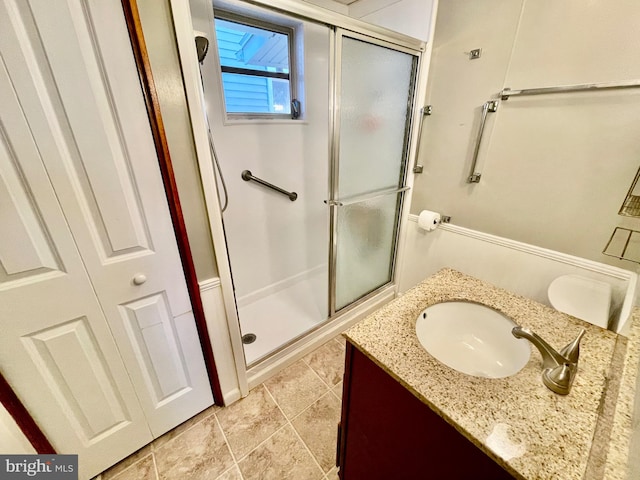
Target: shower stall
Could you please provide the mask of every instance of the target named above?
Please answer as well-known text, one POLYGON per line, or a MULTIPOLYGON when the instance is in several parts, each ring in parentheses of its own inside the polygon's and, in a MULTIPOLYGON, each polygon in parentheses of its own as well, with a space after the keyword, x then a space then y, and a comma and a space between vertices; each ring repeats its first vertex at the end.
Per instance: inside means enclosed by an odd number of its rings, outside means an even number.
MULTIPOLYGON (((214 9, 209 12, 208 28, 194 22, 195 34, 210 39, 209 49, 200 66, 205 108, 219 166, 216 183, 220 192, 224 180, 229 202, 222 215, 237 315, 246 365, 248 369, 272 357, 301 339, 359 308, 393 283, 401 214, 407 179, 416 86, 423 44, 408 37, 344 18, 334 22, 332 15, 306 6, 289 11, 265 9, 261 2, 214 1, 214 9), (259 76, 266 76, 266 86, 285 80, 295 85, 295 98, 283 97, 281 84, 267 93, 272 103, 266 114, 239 114, 233 96, 245 78, 257 86, 259 76), (256 39, 257 25, 268 32, 272 24, 290 30, 290 46, 275 53, 278 32, 266 39, 256 39), (281 69, 254 66, 286 56, 289 62, 281 69)), ((240 100, 250 104, 248 93, 240 100)))

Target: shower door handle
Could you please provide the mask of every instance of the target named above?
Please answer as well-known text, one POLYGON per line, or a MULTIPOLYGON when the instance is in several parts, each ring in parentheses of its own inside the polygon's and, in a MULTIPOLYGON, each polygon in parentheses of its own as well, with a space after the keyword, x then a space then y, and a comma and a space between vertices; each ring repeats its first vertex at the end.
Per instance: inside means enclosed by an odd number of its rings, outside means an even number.
POLYGON ((380 190, 358 195, 353 196, 345 198, 341 200, 324 200, 324 203, 330 206, 335 206, 339 207, 349 205, 366 201, 393 194, 398 194, 410 190, 411 187, 406 186, 404 187, 385 190, 380 190))

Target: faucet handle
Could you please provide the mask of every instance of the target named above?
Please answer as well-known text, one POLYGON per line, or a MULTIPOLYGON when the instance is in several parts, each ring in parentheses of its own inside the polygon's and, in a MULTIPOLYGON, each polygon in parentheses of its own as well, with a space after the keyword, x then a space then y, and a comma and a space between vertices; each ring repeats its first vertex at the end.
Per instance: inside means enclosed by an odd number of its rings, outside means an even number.
POLYGON ((581 331, 575 339, 560 350, 560 354, 565 357, 568 361, 572 363, 577 364, 579 358, 580 348, 580 342, 587 330, 583 329, 581 331))

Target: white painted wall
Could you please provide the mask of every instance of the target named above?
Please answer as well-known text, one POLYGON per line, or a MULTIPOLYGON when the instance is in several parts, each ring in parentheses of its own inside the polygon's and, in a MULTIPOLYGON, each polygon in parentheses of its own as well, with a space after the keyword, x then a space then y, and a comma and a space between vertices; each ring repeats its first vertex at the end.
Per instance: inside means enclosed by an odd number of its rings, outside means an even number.
POLYGON ((640 228, 640 221, 616 215, 636 172, 640 147, 640 89, 619 91, 516 98, 501 103, 498 113, 490 114, 477 168, 483 175, 479 184, 466 184, 482 104, 506 86, 514 89, 580 83, 640 80, 640 36, 640 3, 634 1, 598 2, 538 0, 449 0, 440 3, 436 26, 427 103, 433 105, 433 115, 426 118, 420 158, 426 173, 416 176, 411 211, 417 215, 423 208, 449 214, 455 224, 632 270, 637 266, 601 254, 616 225, 640 228), (468 52, 475 48, 483 48, 481 59, 468 60, 468 52))
POLYGON ((11 416, 4 407, 5 406, 0 405, 0 452, 3 454, 34 454, 37 453, 11 416))
POLYGON ((429 40, 431 20, 434 9, 435 0, 360 0, 349 5, 349 15, 360 20, 393 30, 425 41, 429 40))
POLYGON ((333 0, 302 0, 307 2, 338 13, 345 15, 349 15, 349 7, 346 5, 333 0))

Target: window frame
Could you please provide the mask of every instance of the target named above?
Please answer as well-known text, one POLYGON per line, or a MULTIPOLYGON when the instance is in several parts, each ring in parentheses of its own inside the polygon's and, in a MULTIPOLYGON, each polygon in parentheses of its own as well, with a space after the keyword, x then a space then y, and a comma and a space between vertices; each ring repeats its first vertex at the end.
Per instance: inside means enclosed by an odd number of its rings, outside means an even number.
MULTIPOLYGON (((296 51, 295 50, 297 32, 295 28, 274 22, 239 14, 226 10, 214 9, 214 21, 218 19, 236 23, 264 30, 286 35, 288 44, 289 73, 273 72, 245 69, 238 67, 223 66, 219 55, 217 35, 216 36, 216 56, 218 64, 221 92, 226 118, 230 120, 266 119, 283 120, 302 120, 302 111, 295 118, 292 104, 289 105, 290 113, 231 112, 227 111, 226 98, 224 88, 223 73, 228 73, 253 76, 264 78, 272 78, 288 80, 289 88, 290 102, 299 101, 298 94, 296 51)), ((216 27, 214 23, 214 32, 216 27)))

